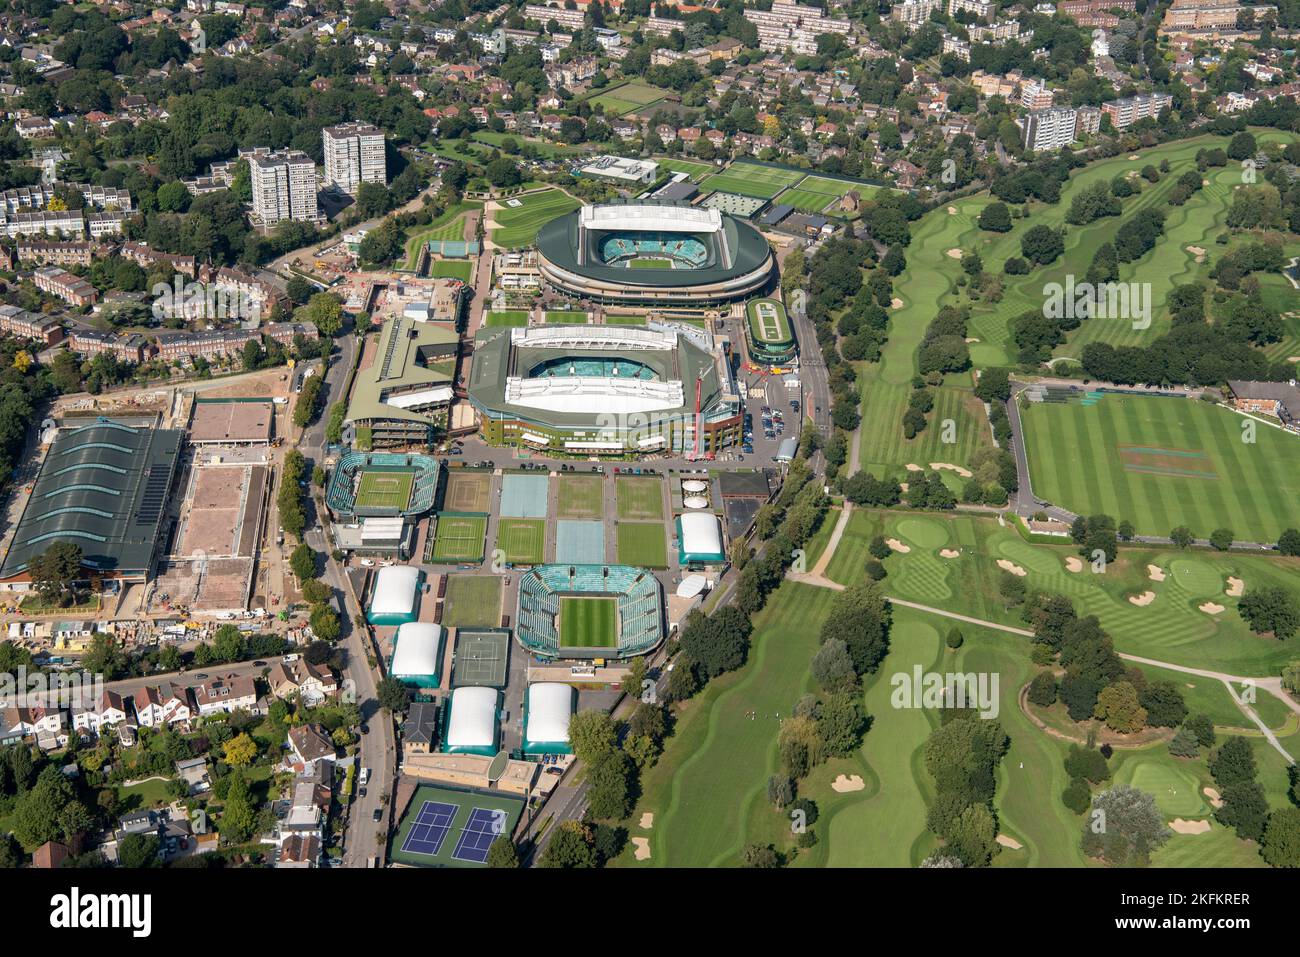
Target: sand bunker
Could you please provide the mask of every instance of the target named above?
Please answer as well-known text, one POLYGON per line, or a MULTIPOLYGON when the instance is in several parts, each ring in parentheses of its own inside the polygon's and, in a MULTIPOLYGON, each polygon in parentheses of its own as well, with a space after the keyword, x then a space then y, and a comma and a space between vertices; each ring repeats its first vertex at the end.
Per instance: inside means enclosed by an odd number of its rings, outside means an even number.
POLYGON ((904 302, 901 298, 895 297, 891 300, 891 308, 896 309, 903 307, 904 302))
POLYGON ((639 861, 649 859, 651 855, 649 840, 643 837, 632 837, 631 842, 635 848, 634 853, 634 859, 639 861))
POLYGON ((1068 571, 1075 573, 1081 572, 1084 567, 1082 560, 1080 558, 1073 556, 1065 558, 1065 564, 1068 571))
POLYGON ((1140 159, 1140 154, 1130 154, 1128 157, 1129 160, 1136 160, 1140 159))
POLYGON ((861 776, 857 775, 846 776, 845 774, 839 774, 835 780, 831 783, 832 790, 838 793, 845 793, 859 791, 865 789, 865 783, 861 776))
POLYGON ((976 337, 966 337, 965 342, 969 344, 972 343, 978 343, 982 340, 976 337))
POLYGON ((891 549, 900 553, 907 553, 911 551, 910 547, 894 537, 886 540, 886 542, 891 549))
POLYGON ((955 215, 957 212, 957 208, 954 206, 947 206, 947 215, 955 215))
POLYGON ((1210 181, 1207 179, 1203 179, 1202 182, 1202 186, 1206 186, 1210 185, 1210 181))
POLYGON ((652 812, 644 812, 639 821, 639 826, 643 829, 650 829, 653 827, 654 815, 652 812))
POLYGON ((1202 263, 1205 261, 1206 253, 1205 249, 1198 246, 1190 245, 1186 247, 1187 251, 1194 255, 1196 263, 1202 263))
POLYGON ((1163 582, 1166 577, 1165 572, 1158 565, 1148 564, 1147 569, 1148 569, 1149 579, 1156 582, 1163 582))
POLYGON ((1244 592, 1244 582, 1241 578, 1228 577, 1227 581, 1228 585, 1226 592, 1227 596, 1232 597, 1240 597, 1244 592))
POLYGON ((1019 850, 1023 848, 1022 844, 1008 835, 1004 834, 998 834, 995 841, 1002 846, 1012 850, 1019 850))
POLYGON ((1199 610, 1210 615, 1217 615, 1221 613, 1225 610, 1225 606, 1212 602, 1205 602, 1198 606, 1199 610))
POLYGON ((999 559, 997 562, 998 567, 1019 577, 1024 577, 1027 573, 1024 568, 1006 559, 999 559))
POLYGON ((1137 606, 1144 606, 1149 605, 1154 600, 1156 596, 1155 592, 1148 590, 1139 595, 1129 597, 1129 602, 1137 606))
POLYGON ((1221 808, 1224 803, 1217 789, 1207 786, 1203 788, 1203 792, 1215 809, 1221 808))
POLYGON ((946 255, 950 258, 957 259, 961 259, 963 254, 961 249, 956 247, 946 250, 946 255))
POLYGON ((903 481, 900 485, 900 490, 905 493, 909 491, 909 483, 903 481))
POLYGON ((944 548, 940 550, 940 556, 944 558, 957 558, 960 554, 960 550, 944 548))
POLYGON ((914 463, 908 463, 905 467, 906 470, 910 472, 920 472, 924 471, 921 466, 914 463))
POLYGON ((1176 833, 1189 835, 1206 833, 1211 830, 1211 823, 1207 820, 1203 820, 1191 821, 1180 818, 1171 821, 1169 827, 1176 833))
POLYGON ((930 462, 930 468, 935 470, 944 469, 951 470, 957 473, 961 478, 971 478, 973 474, 970 470, 954 464, 942 462, 930 462))

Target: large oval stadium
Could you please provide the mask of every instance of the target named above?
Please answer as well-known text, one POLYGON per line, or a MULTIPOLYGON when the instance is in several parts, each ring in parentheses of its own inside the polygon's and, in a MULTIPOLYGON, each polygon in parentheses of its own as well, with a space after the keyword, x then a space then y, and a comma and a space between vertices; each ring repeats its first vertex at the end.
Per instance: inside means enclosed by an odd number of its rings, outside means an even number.
POLYGON ((541 227, 536 240, 540 273, 550 286, 568 295, 600 302, 633 305, 709 305, 745 297, 765 288, 771 279, 775 263, 768 242, 750 225, 718 211, 669 201, 637 201, 586 206, 561 216, 541 227))

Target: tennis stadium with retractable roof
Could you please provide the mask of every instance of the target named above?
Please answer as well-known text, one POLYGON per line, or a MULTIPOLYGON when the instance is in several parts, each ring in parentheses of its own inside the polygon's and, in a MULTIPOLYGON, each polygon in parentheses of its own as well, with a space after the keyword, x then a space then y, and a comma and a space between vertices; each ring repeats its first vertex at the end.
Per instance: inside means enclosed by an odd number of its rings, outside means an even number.
POLYGON ((523 807, 522 801, 502 794, 421 785, 416 790, 398 826, 392 846, 391 857, 398 864, 426 867, 485 867, 489 848, 498 836, 513 834, 523 807))
POLYGON ((767 287, 774 273, 774 259, 769 244, 755 228, 721 211, 668 201, 640 200, 585 206, 554 219, 537 231, 538 268, 546 284, 568 295, 613 304, 695 310, 749 296, 767 287))
POLYGON ((729 342, 685 324, 652 322, 642 326, 596 325, 559 325, 479 329, 467 393, 479 419, 481 433, 488 443, 570 455, 622 455, 666 451, 706 454, 739 444, 742 428, 742 398, 729 361, 729 342))
POLYGON ((49 450, 14 533, 12 543, 0 569, 0 580, 14 584, 30 581, 29 563, 56 542, 72 543, 82 548, 82 564, 92 576, 137 581, 146 580, 153 565, 183 442, 183 432, 130 426, 102 418, 60 432, 49 450))

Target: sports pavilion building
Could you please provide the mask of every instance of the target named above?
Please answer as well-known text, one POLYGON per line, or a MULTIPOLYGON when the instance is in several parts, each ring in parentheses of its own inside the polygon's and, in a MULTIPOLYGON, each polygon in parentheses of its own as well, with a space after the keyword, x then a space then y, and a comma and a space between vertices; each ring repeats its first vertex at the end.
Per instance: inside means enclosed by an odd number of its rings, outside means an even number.
POLYGON ((156 557, 184 437, 183 431, 130 426, 100 417, 78 427, 61 430, 48 451, 0 568, 0 580, 11 588, 24 589, 31 580, 28 564, 57 541, 79 545, 88 577, 142 581, 148 578, 156 557))
POLYGON ((459 333, 447 327, 404 317, 394 317, 385 322, 378 340, 378 348, 368 364, 358 369, 350 397, 345 420, 355 426, 357 447, 379 449, 431 445, 439 430, 445 429, 448 409, 453 397, 452 373, 445 370, 453 367, 459 344, 459 333))
POLYGON ((481 435, 491 444, 538 450, 554 455, 622 455, 666 451, 704 456, 738 444, 741 436, 743 402, 729 362, 730 342, 688 325, 651 323, 645 326, 591 325, 545 325, 510 328, 483 328, 477 333, 468 396, 479 417, 481 435))
POLYGON ((766 288, 773 278, 775 261, 767 241, 754 227, 719 211, 671 201, 635 200, 580 207, 545 224, 537 233, 538 267, 544 281, 556 290, 582 299, 618 305, 696 310, 750 296, 766 288))

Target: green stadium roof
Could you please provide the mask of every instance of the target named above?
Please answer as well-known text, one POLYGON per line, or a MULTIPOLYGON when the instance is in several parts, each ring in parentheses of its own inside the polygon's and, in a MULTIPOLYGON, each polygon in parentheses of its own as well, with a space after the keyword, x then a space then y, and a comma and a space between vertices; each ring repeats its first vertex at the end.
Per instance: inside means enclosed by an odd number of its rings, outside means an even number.
POLYGON ((427 415, 390 404, 385 399, 390 393, 415 391, 422 387, 451 386, 451 376, 425 365, 430 358, 454 357, 459 336, 455 331, 427 322, 419 322, 399 317, 390 319, 384 325, 379 338, 378 350, 371 365, 358 371, 349 402, 347 419, 354 422, 381 419, 392 419, 426 423, 430 420, 427 415))
POLYGON ((183 431, 131 427, 105 419, 97 419, 83 426, 60 433, 48 452, 0 569, 0 578, 10 578, 25 573, 31 560, 59 541, 81 546, 84 565, 104 574, 145 575, 151 564, 183 441, 183 431))

